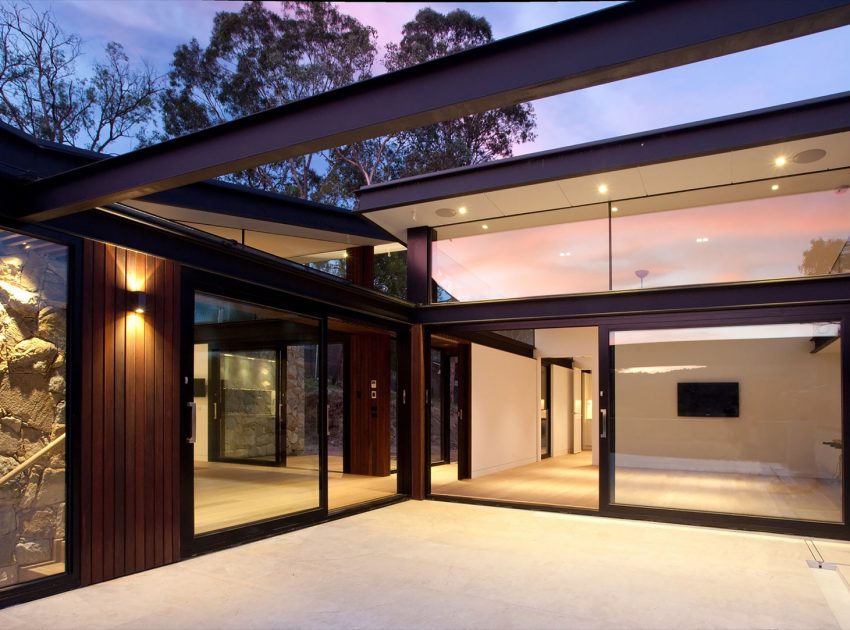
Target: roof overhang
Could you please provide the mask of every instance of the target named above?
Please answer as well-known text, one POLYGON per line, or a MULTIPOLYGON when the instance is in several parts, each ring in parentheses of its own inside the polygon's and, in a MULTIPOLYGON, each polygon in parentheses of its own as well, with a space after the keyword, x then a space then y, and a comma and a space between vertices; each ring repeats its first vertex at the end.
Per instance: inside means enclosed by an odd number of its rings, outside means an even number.
POLYGON ((141 197, 205 179, 398 131, 618 80, 733 53, 841 26, 850 23, 850 3, 845 0, 753 0, 730 16, 730 3, 699 0, 680 0, 676 2, 627 3, 335 90, 70 171, 26 186, 7 214, 31 221, 45 220, 101 205, 141 197))
POLYGON ((633 199, 680 191, 721 186, 809 172, 850 168, 850 92, 823 98, 629 136, 396 181, 361 189, 359 211, 403 241, 409 228, 425 226, 440 228, 440 237, 456 237, 480 232, 479 221, 515 217, 514 222, 503 220, 507 230, 541 224, 543 211, 562 210, 567 216, 577 208, 614 200, 633 199), (780 172, 772 162, 778 153, 793 154, 809 148, 827 149, 827 158, 812 164, 790 164, 780 172), (604 183, 609 191, 600 195, 598 186, 604 183))

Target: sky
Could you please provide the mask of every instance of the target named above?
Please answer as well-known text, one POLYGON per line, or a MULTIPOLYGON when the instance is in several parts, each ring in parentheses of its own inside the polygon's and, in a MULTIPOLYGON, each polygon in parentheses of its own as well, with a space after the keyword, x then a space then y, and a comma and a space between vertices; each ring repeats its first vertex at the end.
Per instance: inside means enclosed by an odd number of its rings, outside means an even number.
MULTIPOLYGON (((524 154, 685 123, 850 90, 850 72, 836 60, 850 59, 850 26, 771 46, 536 101, 538 132, 536 141, 514 147, 514 154, 524 154)), ((96 58, 110 39, 123 43, 132 60, 143 58, 165 75, 175 47, 195 37, 204 45, 208 40, 213 18, 218 11, 238 11, 242 2, 207 2, 183 0, 33 0, 37 8, 50 7, 66 30, 81 35, 89 62, 96 58)), ((400 39, 403 24, 412 19, 420 8, 428 6, 445 13, 457 7, 488 18, 497 39, 612 6, 617 2, 531 2, 411 3, 339 2, 340 9, 377 29, 379 48, 400 39)), ((280 5, 274 1, 265 3, 273 9, 280 5)))

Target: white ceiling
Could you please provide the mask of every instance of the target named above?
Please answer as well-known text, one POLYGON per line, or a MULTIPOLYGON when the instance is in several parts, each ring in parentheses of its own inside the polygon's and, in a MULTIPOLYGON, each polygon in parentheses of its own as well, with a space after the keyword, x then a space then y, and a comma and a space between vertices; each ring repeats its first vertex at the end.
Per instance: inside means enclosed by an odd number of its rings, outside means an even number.
MULTIPOLYGON (((794 185, 788 176, 824 171, 838 171, 822 182, 825 188, 850 183, 850 132, 839 133, 718 154, 615 171, 443 199, 370 212, 365 215, 398 238, 406 240, 407 228, 422 226, 444 227, 438 231, 439 238, 451 238, 481 232, 483 223, 487 222, 490 229, 511 229, 578 220, 570 211, 547 219, 532 214, 555 209, 569 209, 587 205, 591 215, 600 212, 599 202, 632 200, 679 191, 708 188, 702 201, 692 193, 688 205, 720 202, 710 188, 745 182, 760 182, 751 186, 728 189, 726 194, 743 194, 738 199, 766 196, 763 183, 779 183, 781 195, 793 192, 794 185), (827 152, 823 159, 807 164, 797 164, 791 159, 798 153, 816 147, 827 152), (466 213, 448 217, 441 216, 435 211, 446 208, 456 210, 466 208, 466 213), (774 164, 778 156, 786 156, 788 162, 780 168, 774 164), (493 221, 504 217, 515 217, 511 222, 493 221), (599 193, 599 186, 607 185, 607 193, 599 193)), ((608 210, 601 205, 603 215, 608 210)))

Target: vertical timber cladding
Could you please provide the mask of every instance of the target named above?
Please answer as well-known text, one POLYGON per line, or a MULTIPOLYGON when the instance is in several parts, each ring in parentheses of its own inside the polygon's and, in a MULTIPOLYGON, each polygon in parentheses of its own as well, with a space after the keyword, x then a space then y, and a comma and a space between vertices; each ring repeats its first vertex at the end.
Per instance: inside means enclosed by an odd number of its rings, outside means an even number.
POLYGON ((83 586, 179 560, 179 265, 174 262, 93 241, 84 242, 82 307, 83 311, 81 397, 81 490, 80 573, 83 586), (129 311, 128 293, 141 290, 146 297, 144 314, 129 311))

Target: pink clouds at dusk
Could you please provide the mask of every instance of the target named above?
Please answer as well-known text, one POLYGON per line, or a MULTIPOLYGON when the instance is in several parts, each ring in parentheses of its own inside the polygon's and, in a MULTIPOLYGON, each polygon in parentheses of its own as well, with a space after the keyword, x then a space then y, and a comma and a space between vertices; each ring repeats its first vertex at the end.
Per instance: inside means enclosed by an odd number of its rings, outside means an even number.
MULTIPOLYGON (((639 288, 640 282, 634 271, 641 269, 649 271, 644 287, 656 287, 799 277, 803 255, 814 238, 844 242, 850 237, 850 194, 840 195, 827 191, 627 216, 615 216, 611 225, 612 282, 615 290, 639 288)), ((607 291, 608 287, 608 218, 446 240, 435 243, 434 276, 439 284, 461 301, 607 291)), ((837 246, 826 256, 835 259, 841 248, 837 246)))

